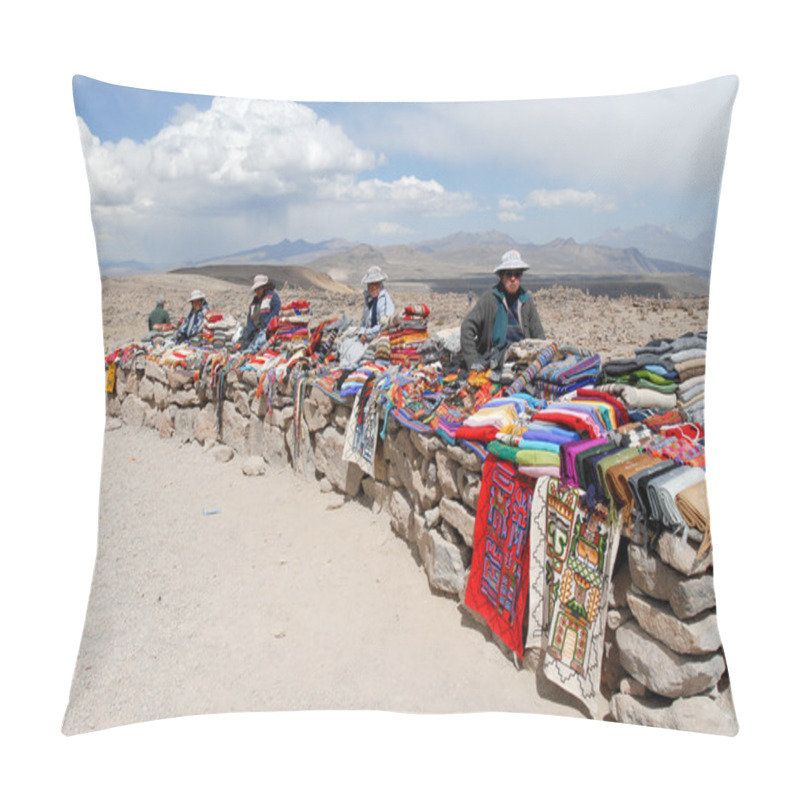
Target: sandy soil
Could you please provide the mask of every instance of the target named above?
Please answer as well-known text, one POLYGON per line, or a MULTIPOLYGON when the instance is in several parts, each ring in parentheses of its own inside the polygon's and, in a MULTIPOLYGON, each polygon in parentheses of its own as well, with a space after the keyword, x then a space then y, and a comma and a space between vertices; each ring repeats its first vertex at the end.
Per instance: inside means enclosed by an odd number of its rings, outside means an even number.
POLYGON ((253 478, 243 475, 240 458, 222 464, 209 449, 162 440, 154 431, 121 427, 105 432, 98 557, 64 730, 68 735, 146 720, 216 712, 305 709, 378 709, 411 712, 519 711, 584 716, 576 700, 531 671, 519 669, 453 600, 431 593, 423 567, 415 561, 406 543, 391 531, 388 518, 335 494, 325 494, 286 468, 253 478))
MULTIPOLYGON (((575 289, 556 287, 535 293, 537 305, 547 336, 558 343, 592 348, 604 358, 620 357, 632 354, 633 348, 644 344, 654 338, 673 338, 689 331, 707 330, 708 298, 664 299, 637 297, 592 297, 575 289)), ((189 310, 188 297, 193 288, 203 289, 213 309, 226 311, 242 322, 250 299, 249 287, 203 276, 164 273, 116 278, 103 278, 103 323, 106 350, 112 349, 136 339, 147 331, 147 319, 159 294, 163 294, 172 320, 176 321, 189 310)), ((386 283, 396 305, 425 301, 431 309, 429 332, 458 327, 469 308, 466 295, 453 293, 424 295, 395 291, 386 283)), ((308 289, 301 294, 310 302, 314 316, 320 320, 347 315, 353 319, 360 319, 363 303, 361 292, 356 290, 348 298, 318 289, 308 289)), ((285 302, 301 297, 300 291, 278 287, 281 300, 285 302)))

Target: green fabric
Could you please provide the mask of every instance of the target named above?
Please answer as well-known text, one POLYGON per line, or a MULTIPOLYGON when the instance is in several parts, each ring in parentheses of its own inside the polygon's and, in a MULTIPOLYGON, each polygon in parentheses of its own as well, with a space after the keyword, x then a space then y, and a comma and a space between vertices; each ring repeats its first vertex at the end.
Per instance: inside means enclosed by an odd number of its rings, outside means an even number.
POLYGON ((149 329, 152 330, 156 324, 168 324, 170 320, 169 314, 163 306, 158 304, 149 315, 149 329))

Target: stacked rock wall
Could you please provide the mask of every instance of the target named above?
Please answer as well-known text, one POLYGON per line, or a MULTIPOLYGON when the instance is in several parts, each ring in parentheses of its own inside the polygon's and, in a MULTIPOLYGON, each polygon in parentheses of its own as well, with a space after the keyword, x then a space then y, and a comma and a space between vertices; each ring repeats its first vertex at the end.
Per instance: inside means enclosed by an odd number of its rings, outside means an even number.
MULTIPOLYGON (((409 430, 390 417, 385 438, 379 438, 372 477, 342 457, 352 400, 338 402, 312 385, 297 403, 296 386, 277 383, 272 394, 256 392, 259 375, 253 371, 229 371, 212 391, 195 381, 191 371, 164 367, 140 355, 130 367, 117 370, 115 391, 107 395, 107 415, 131 425, 155 428, 162 437, 224 445, 246 458, 249 474, 263 473, 263 464, 291 465, 294 470, 332 490, 368 505, 376 513, 389 513, 392 529, 404 539, 424 568, 432 589, 463 601, 471 559, 482 462, 477 455, 461 447, 409 430)), ((710 554, 698 560, 695 536, 685 543, 671 535, 661 535, 649 547, 631 530, 626 530, 612 584, 602 688, 611 699, 611 715, 617 721, 722 733, 736 732, 735 716, 725 688, 725 662, 718 635, 710 554)), ((524 665, 535 670, 536 659, 525 659, 524 665)))

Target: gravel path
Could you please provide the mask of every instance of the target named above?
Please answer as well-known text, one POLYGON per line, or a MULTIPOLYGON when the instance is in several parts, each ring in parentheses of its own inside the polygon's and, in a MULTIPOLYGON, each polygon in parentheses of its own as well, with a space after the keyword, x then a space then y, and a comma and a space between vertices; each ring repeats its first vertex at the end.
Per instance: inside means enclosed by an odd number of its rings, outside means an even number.
POLYGON ((423 568, 414 560, 407 545, 391 531, 387 517, 319 489, 288 470, 268 470, 266 476, 245 477, 238 456, 228 463, 217 462, 213 451, 160 439, 154 431, 123 427, 105 432, 98 557, 64 730, 69 734, 160 718, 229 711, 311 709, 375 709, 414 712, 515 711, 584 716, 574 700, 531 671, 519 670, 452 600, 431 593, 423 568))

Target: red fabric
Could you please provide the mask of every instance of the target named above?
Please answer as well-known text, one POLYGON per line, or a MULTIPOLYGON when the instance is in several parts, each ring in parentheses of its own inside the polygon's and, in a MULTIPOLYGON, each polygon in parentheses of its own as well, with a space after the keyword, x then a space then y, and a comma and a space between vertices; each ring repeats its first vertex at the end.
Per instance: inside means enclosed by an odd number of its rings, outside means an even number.
POLYGON ((465 605, 481 615, 501 640, 522 659, 524 645, 524 618, 529 586, 529 530, 534 481, 519 474, 514 466, 489 454, 485 460, 476 516, 472 563, 465 595, 465 605))
POLYGON ((577 396, 589 399, 595 399, 612 406, 617 413, 618 426, 628 423, 629 419, 628 412, 623 403, 616 397, 608 393, 584 387, 577 389, 577 396))

